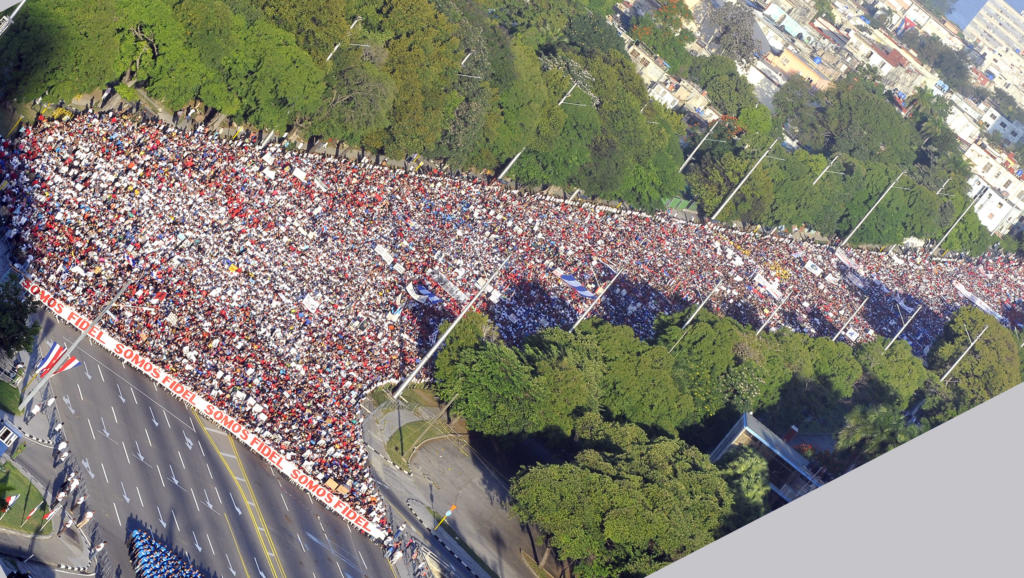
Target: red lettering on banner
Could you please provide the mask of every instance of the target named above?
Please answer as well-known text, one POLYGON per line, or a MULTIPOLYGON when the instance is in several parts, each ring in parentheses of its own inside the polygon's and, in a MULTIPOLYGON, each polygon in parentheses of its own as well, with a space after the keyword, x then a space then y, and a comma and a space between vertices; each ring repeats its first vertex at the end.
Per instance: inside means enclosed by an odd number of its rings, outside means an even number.
POLYGON ((195 391, 184 385, 140 353, 114 339, 69 307, 67 317, 63 316, 64 305, 41 286, 26 278, 22 278, 20 284, 26 291, 41 301, 54 312, 85 333, 109 350, 166 387, 170 392, 194 406, 252 448, 295 482, 315 496, 328 507, 371 536, 382 540, 384 532, 317 481, 315 477, 305 474, 270 445, 264 442, 231 416, 203 398, 195 391))

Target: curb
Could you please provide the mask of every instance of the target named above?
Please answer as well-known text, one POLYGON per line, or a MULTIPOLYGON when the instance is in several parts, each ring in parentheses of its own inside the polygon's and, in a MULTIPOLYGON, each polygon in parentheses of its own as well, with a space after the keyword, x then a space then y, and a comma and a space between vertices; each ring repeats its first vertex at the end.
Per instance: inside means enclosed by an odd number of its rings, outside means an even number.
POLYGON ((23 432, 24 437, 36 443, 45 447, 53 448, 55 444, 51 441, 45 440, 27 432, 23 432))
POLYGON ((77 573, 83 575, 95 575, 95 571, 90 572, 90 566, 70 566, 63 564, 58 563, 54 567, 62 571, 77 573))
MULTIPOLYGON (((475 578, 490 578, 489 574, 482 576, 473 571, 472 567, 465 561, 442 540, 432 531, 429 535, 432 538, 446 550, 475 578)), ((425 527, 430 527, 418 514, 411 506, 408 499, 406 501, 406 507, 419 522, 425 527)))

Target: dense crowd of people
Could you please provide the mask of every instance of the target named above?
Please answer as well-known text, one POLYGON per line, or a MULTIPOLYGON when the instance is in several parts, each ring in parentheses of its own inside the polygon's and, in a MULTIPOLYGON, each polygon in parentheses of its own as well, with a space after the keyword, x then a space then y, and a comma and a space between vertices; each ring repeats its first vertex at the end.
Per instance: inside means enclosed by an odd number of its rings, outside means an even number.
POLYGON ((0 178, 4 221, 18 267, 91 318, 125 287, 103 324, 110 333, 142 350, 181 380, 231 412, 312 474, 340 481, 351 504, 372 520, 387 526, 361 439, 359 402, 372 387, 406 375, 433 341, 440 320, 452 318, 507 256, 512 258, 477 303, 512 343, 549 325, 568 328, 593 304, 555 274, 564 271, 603 297, 591 315, 631 325, 640 336, 651 336, 654 316, 680 310, 714 292, 707 307, 758 327, 784 299, 769 325, 832 337, 867 296, 869 300, 843 333, 849 342, 892 336, 920 304, 922 310, 904 334, 919 353, 925 351, 951 313, 968 301, 955 281, 1012 322, 1019 317, 1024 289, 1024 268, 1017 258, 948 259, 837 248, 774 234, 757 234, 679 221, 666 214, 647 215, 521 193, 500 184, 428 171, 424 174, 299 152, 244 139, 223 139, 202 128, 186 132, 162 123, 108 113, 84 113, 64 122, 43 122, 0 144, 0 178), (427 300, 421 288, 440 298, 427 300))
POLYGON ((145 530, 133 529, 129 536, 128 545, 131 558, 136 575, 142 578, 203 578, 204 574, 185 559, 157 540, 152 534, 145 530))

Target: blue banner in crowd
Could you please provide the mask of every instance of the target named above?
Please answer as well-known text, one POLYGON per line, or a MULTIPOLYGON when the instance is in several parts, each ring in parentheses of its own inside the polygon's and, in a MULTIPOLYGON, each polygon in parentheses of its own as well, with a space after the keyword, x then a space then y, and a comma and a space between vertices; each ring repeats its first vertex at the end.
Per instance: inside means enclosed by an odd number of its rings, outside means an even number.
POLYGON ((598 296, 589 290, 583 285, 573 276, 570 274, 562 272, 558 276, 567 284, 575 290, 581 296, 588 299, 594 299, 598 296))

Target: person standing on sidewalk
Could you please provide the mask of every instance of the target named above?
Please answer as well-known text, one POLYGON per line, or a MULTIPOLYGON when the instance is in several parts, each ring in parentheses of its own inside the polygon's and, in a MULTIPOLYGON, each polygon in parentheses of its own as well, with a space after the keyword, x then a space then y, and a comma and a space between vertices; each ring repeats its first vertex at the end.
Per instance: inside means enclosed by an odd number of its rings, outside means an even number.
POLYGON ((90 554, 89 556, 90 560, 92 559, 100 552, 106 547, 107 541, 103 541, 98 544, 90 550, 90 554))
POLYGON ((26 423, 32 419, 36 415, 41 411, 42 407, 39 403, 34 403, 29 410, 28 416, 26 418, 26 423))
POLYGON ((74 510, 81 506, 87 498, 87 494, 83 494, 76 499, 71 509, 74 510))
POLYGON ((82 528, 94 517, 94 511, 89 510, 84 513, 82 520, 77 524, 77 528, 82 528))
POLYGON ((73 519, 69 517, 63 524, 60 530, 58 531, 57 536, 61 536, 64 532, 74 525, 73 519))

